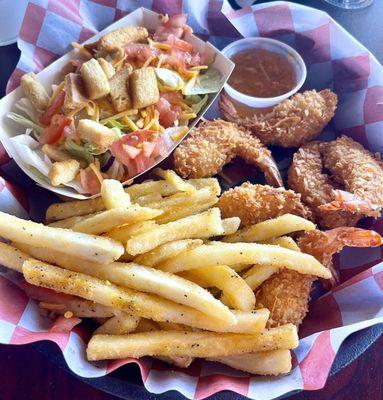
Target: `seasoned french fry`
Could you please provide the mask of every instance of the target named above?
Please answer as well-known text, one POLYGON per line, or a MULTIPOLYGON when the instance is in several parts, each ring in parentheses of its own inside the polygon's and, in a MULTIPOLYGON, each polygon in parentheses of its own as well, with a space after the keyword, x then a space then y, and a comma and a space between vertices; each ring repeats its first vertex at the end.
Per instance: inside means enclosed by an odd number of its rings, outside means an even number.
POLYGON ((210 244, 200 246, 192 250, 187 251, 177 256, 158 265, 157 268, 170 272, 175 273, 186 270, 198 268, 203 266, 218 265, 225 265, 234 266, 237 264, 250 264, 269 265, 273 267, 285 267, 303 274, 308 274, 329 279, 331 276, 331 272, 312 256, 307 254, 283 248, 279 246, 250 243, 229 243, 213 242, 210 244))
MULTIPOLYGON (((278 272, 280 268, 267 265, 255 265, 246 272, 243 277, 249 287, 254 291, 264 282, 274 274, 278 272)), ((221 299, 224 303, 226 302, 222 299, 221 299)))
POLYGON ((193 270, 189 270, 185 271, 182 271, 176 274, 179 276, 183 277, 183 278, 191 281, 204 288, 211 288, 212 286, 210 283, 193 273, 193 270))
MULTIPOLYGON (((236 325, 225 322, 221 319, 214 319, 199 311, 183 305, 177 304, 157 296, 140 292, 126 288, 122 288, 103 280, 79 273, 62 269, 33 259, 30 259, 23 263, 23 274, 28 283, 38 286, 49 288, 66 294, 70 294, 90 300, 106 306, 139 316, 157 321, 169 321, 212 331, 231 329, 229 328, 236 325)), ((263 315, 259 316, 263 323, 263 315)))
POLYGON ((206 201, 187 203, 187 202, 182 205, 175 207, 166 213, 166 211, 160 216, 155 219, 160 224, 165 224, 171 222, 193 215, 203 212, 209 209, 217 203, 218 199, 217 196, 206 201))
POLYGON ((222 363, 236 369, 251 373, 257 375, 275 375, 286 374, 290 372, 292 367, 291 356, 290 350, 282 349, 277 350, 264 351, 246 354, 234 355, 224 357, 210 358, 208 360, 222 363))
POLYGON ((165 180, 172 184, 178 191, 189 193, 194 193, 196 190, 194 186, 189 183, 185 181, 172 170, 164 170, 160 168, 155 168, 153 172, 160 177, 165 180))
POLYGON ((30 256, 17 248, 6 243, 0 242, 0 265, 1 265, 18 272, 22 272, 22 265, 30 256))
POLYGON ((98 328, 94 332, 94 334, 117 334, 115 335, 123 334, 127 334, 135 331, 137 327, 140 320, 139 318, 133 315, 128 314, 124 313, 120 313, 120 315, 113 316, 98 328))
POLYGON ((214 266, 199 268, 187 271, 193 275, 193 274, 204 281, 209 283, 209 285, 219 288, 223 293, 226 299, 227 303, 231 308, 244 311, 251 311, 255 306, 255 296, 253 292, 246 282, 231 268, 225 265, 220 265, 214 266))
POLYGON ((82 216, 77 216, 71 217, 53 222, 49 224, 48 225, 48 226, 53 227, 68 229, 72 228, 74 225, 84 220, 92 217, 98 214, 96 213, 92 214, 90 214, 82 216))
POLYGON ((144 318, 140 318, 140 319, 135 331, 137 333, 144 332, 155 331, 159 330, 159 326, 158 323, 152 320, 144 318))
POLYGON ((137 255, 147 252, 164 243, 176 240, 199 238, 206 238, 222 234, 223 230, 222 221, 220 216, 220 212, 218 208, 213 208, 205 212, 192 216, 187 217, 167 224, 160 225, 149 231, 133 237, 128 240, 126 247, 127 252, 132 255, 137 255))
POLYGON ((152 267, 154 267, 160 263, 179 254, 184 251, 190 250, 203 244, 203 241, 200 239, 186 239, 182 240, 178 240, 166 243, 157 247, 150 251, 141 255, 137 256, 134 260, 135 263, 152 267))
POLYGON ((101 197, 105 207, 108 210, 118 208, 127 209, 131 204, 131 203, 129 194, 125 192, 123 186, 119 181, 111 179, 104 179, 101 186, 101 197))
MULTIPOLYGON (((110 318, 114 316, 115 312, 112 308, 103 306, 94 302, 78 298, 74 298, 68 300, 61 304, 63 306, 53 311, 57 314, 63 315, 67 312, 73 313, 73 316, 83 318, 110 318)), ((40 308, 44 308, 49 309, 44 301, 39 303, 40 308)))
POLYGON ((271 238, 288 234, 293 232, 305 230, 305 231, 314 230, 316 226, 312 222, 298 216, 290 214, 286 214, 279 217, 272 219, 250 226, 244 228, 229 236, 223 239, 226 242, 255 242, 264 241, 271 238))
POLYGON ((299 247, 296 243, 291 237, 287 236, 283 236, 272 239, 269 240, 263 243, 267 244, 278 245, 285 248, 296 251, 301 251, 299 247))
POLYGON ((126 224, 131 224, 155 218, 162 213, 162 211, 136 205, 132 205, 127 208, 116 208, 101 212, 89 218, 84 219, 75 224, 71 228, 73 231, 91 234, 98 234, 109 231, 114 228, 126 224))
POLYGON ((146 220, 148 221, 143 221, 132 224, 119 226, 109 231, 105 235, 113 239, 125 244, 133 235, 137 235, 150 230, 156 226, 155 221, 151 220, 146 220))
POLYGON ((297 347, 298 341, 297 329, 292 323, 276 328, 272 328, 253 335, 245 335, 225 333, 176 331, 156 331, 144 333, 136 333, 124 336, 118 335, 96 335, 91 338, 87 348, 87 358, 91 361, 107 359, 116 359, 130 357, 139 358, 145 356, 166 356, 216 357, 261 351, 281 349, 291 349, 297 347))
POLYGON ((136 203, 142 206, 146 206, 151 203, 155 203, 161 201, 163 198, 160 193, 152 193, 141 196, 140 196, 134 199, 135 203, 136 203))
MULTIPOLYGON (((47 210, 46 215, 46 221, 54 221, 76 216, 85 215, 101 211, 105 209, 102 199, 100 197, 91 199, 52 204, 47 210)), ((158 193, 163 196, 167 196, 175 194, 177 190, 173 185, 166 181, 147 181, 140 184, 136 184, 125 188, 125 192, 129 194, 132 200, 137 199, 135 198, 153 193, 158 193)), ((206 178, 204 179, 191 179, 186 181, 199 189, 206 188, 210 188, 214 195, 218 196, 221 190, 217 179, 213 178, 206 178)))
POLYGON ((227 235, 235 233, 238 229, 240 225, 241 222, 240 218, 236 217, 231 217, 233 218, 227 218, 222 220, 224 231, 223 235, 227 235))
POLYGON ((120 257, 124 252, 123 246, 118 242, 106 237, 99 237, 82 233, 70 231, 65 229, 50 227, 30 221, 24 220, 8 214, 0 212, 0 236, 10 240, 59 251, 63 251, 69 255, 78 256, 80 258, 100 263, 108 263, 120 257))
MULTIPOLYGON (((247 271, 243 276, 246 282, 251 288, 254 292, 260 285, 275 273, 279 271, 279 267, 273 267, 269 265, 255 265, 247 271)), ((272 239, 267 243, 277 245, 295 251, 301 251, 293 239, 289 237, 284 236, 278 238, 272 239)), ((223 299, 220 300, 225 303, 223 299)))

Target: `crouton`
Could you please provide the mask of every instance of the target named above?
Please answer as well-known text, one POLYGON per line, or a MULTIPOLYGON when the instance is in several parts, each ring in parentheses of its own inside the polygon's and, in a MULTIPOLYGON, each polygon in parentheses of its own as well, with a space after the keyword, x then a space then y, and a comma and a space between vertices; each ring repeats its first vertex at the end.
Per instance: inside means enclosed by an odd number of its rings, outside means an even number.
POLYGON ((95 121, 88 119, 81 119, 78 124, 77 128, 77 132, 80 138, 97 146, 101 150, 106 150, 116 139, 115 133, 110 129, 103 125, 95 121))
POLYGON ((117 112, 121 112, 130 108, 132 108, 132 102, 130 97, 129 88, 129 76, 133 69, 129 64, 119 71, 109 80, 110 90, 110 96, 114 107, 117 112))
POLYGON ((83 80, 79 74, 70 73, 65 76, 64 82, 65 84, 65 89, 64 108, 67 110, 71 110, 76 109, 82 106, 85 106, 88 101, 84 83, 83 80))
POLYGON ((84 82, 87 92, 88 96, 91 100, 95 100, 105 96, 110 93, 110 89, 108 80, 103 70, 99 64, 96 59, 90 59, 81 66, 80 72, 84 82))
POLYGON ((80 168, 80 164, 77 160, 71 159, 70 160, 60 161, 53 163, 50 169, 49 174, 49 178, 53 186, 57 186, 68 183, 74 179, 79 172, 80 168))
POLYGON ((148 67, 135 70, 130 74, 130 89, 133 103, 133 107, 137 109, 143 108, 149 106, 158 102, 159 98, 159 92, 155 73, 153 67, 148 67))
POLYGON ((97 60, 106 76, 108 79, 112 78, 115 73, 115 69, 112 64, 104 59, 104 58, 101 57, 97 60))
POLYGON ((25 74, 21 77, 21 86, 24 92, 25 96, 29 99, 36 109, 41 110, 45 110, 48 105, 49 101, 49 97, 45 89, 41 83, 36 75, 32 72, 25 74))
POLYGON ((130 43, 142 41, 148 37, 148 33, 147 29, 143 27, 131 26, 128 25, 108 33, 103 36, 100 40, 99 47, 103 50, 110 52, 117 50, 118 48, 130 43))

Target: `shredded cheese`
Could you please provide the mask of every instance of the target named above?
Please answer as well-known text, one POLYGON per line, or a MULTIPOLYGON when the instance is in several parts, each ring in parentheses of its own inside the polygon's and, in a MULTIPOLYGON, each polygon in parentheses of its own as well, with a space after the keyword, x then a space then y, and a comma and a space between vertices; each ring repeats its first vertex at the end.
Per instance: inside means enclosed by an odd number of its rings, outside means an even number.
POLYGON ((54 100, 60 92, 64 89, 65 83, 66 82, 62 81, 55 90, 52 95, 49 101, 48 106, 52 104, 54 100))
POLYGON ((77 49, 78 50, 86 56, 86 57, 91 58, 93 57, 91 53, 82 45, 76 42, 72 42, 71 44, 73 48, 77 49))
POLYGON ((158 82, 158 87, 161 92, 177 91, 182 89, 184 87, 184 83, 182 82, 180 82, 178 86, 174 88, 166 86, 164 86, 159 83, 158 82))
POLYGON ((199 73, 199 71, 198 70, 194 71, 190 70, 186 70, 182 68, 178 68, 178 73, 186 77, 187 78, 191 78, 196 77, 199 73))
POLYGON ((82 110, 83 110, 85 106, 83 105, 71 111, 67 114, 65 115, 70 118, 71 118, 76 114, 82 110))
POLYGON ((197 76, 193 76, 184 86, 182 89, 182 94, 185 95, 186 95, 186 94, 191 87, 193 87, 196 81, 197 76))
POLYGON ((144 125, 144 120, 141 118, 137 120, 136 124, 139 129, 142 129, 144 125))
POLYGON ((161 53, 158 57, 157 68, 160 68, 163 61, 164 55, 161 53))
POLYGON ((135 123, 134 123, 127 115, 122 118, 122 122, 129 127, 132 131, 136 131, 139 130, 139 129, 135 123))
POLYGON ((208 69, 208 66, 206 65, 201 65, 199 66, 195 66, 190 68, 190 71, 197 71, 204 70, 208 69))
POLYGON ((152 48, 156 48, 167 51, 170 50, 171 50, 171 45, 164 43, 156 42, 149 38, 148 37, 148 42, 150 47, 152 48))
POLYGON ((176 142, 182 139, 184 135, 188 132, 189 128, 185 126, 177 132, 171 135, 171 139, 175 142, 176 142))
POLYGON ((142 68, 144 68, 148 67, 155 58, 155 56, 151 56, 147 58, 147 59, 142 66, 142 68))
POLYGON ((124 111, 114 115, 108 117, 101 120, 100 123, 103 124, 107 123, 110 120, 117 120, 127 116, 134 115, 138 113, 138 110, 136 109, 130 109, 125 111, 124 111))
POLYGON ((197 114, 193 113, 183 113, 185 114, 181 114, 180 119, 185 120, 187 120, 192 119, 197 117, 197 114))

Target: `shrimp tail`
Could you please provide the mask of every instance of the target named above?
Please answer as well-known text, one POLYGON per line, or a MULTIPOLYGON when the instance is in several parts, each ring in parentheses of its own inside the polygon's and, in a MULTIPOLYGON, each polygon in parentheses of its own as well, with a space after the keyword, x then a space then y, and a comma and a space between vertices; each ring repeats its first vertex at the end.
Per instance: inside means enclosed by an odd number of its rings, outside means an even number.
POLYGON ((326 232, 330 241, 335 240, 341 248, 340 249, 346 246, 351 247, 377 247, 383 244, 383 238, 376 232, 372 230, 368 230, 359 228, 349 227, 340 227, 326 232))
POLYGON ((358 195, 341 190, 333 190, 332 193, 334 200, 328 203, 318 206, 321 211, 346 211, 350 212, 354 214, 359 214, 376 218, 380 216, 380 207, 369 202, 363 199, 358 195))
POLYGON ((237 111, 227 95, 222 93, 219 99, 219 108, 223 115, 225 119, 231 122, 234 122, 239 123, 241 119, 237 111))

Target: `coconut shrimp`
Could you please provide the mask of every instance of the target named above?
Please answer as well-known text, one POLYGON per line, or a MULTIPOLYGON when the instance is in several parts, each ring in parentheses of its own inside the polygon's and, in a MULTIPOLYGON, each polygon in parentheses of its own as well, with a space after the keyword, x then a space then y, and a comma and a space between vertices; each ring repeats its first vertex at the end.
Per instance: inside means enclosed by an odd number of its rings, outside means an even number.
POLYGON ((242 226, 245 226, 254 224, 289 213, 310 219, 312 218, 311 213, 301 202, 301 196, 291 190, 287 190, 283 188, 275 188, 265 185, 253 184, 246 182, 238 186, 223 193, 216 206, 220 208, 223 219, 236 216, 240 218, 242 226))
POLYGON ((288 172, 288 187, 296 192, 301 194, 303 202, 309 207, 313 214, 314 218, 323 228, 328 229, 343 226, 354 226, 362 216, 342 209, 322 210, 321 206, 332 201, 334 199, 333 195, 335 187, 328 175, 323 172, 324 167, 323 164, 322 154, 328 143, 315 141, 304 145, 294 154, 293 161, 288 172))
POLYGON ((183 142, 179 146, 174 153, 174 163, 175 169, 183 178, 199 178, 210 177, 221 171, 224 165, 231 161, 236 156, 243 158, 247 163, 256 165, 265 175, 265 179, 270 185, 278 187, 283 185, 282 179, 274 160, 269 150, 255 137, 250 134, 250 132, 232 123, 218 119, 213 121, 205 120, 190 132, 189 137, 183 142))
POLYGON ((368 216, 376 217, 380 217, 380 211, 383 207, 383 173, 382 162, 359 143, 344 135, 327 144, 323 156, 324 162, 324 166, 331 172, 334 179, 345 191, 334 191, 333 196, 335 200, 328 204, 321 206, 321 210, 346 210, 352 213, 357 213, 368 216))
POLYGON ((283 101, 277 105, 269 113, 244 118, 239 115, 229 97, 223 94, 220 96, 219 105, 221 111, 225 118, 229 121, 235 122, 246 127, 266 145, 275 145, 287 148, 292 147, 297 147, 312 140, 319 135, 332 118, 335 112, 337 104, 337 95, 331 91, 327 89, 319 92, 313 90, 295 94, 289 99, 283 101))
MULTIPOLYGON (((308 310, 308 303, 310 299, 310 293, 313 282, 316 278, 309 275, 303 275, 291 270, 281 270, 262 284, 256 294, 257 307, 267 307, 271 312, 268 324, 269 327, 279 326, 287 323, 292 323, 298 326, 301 324, 308 310)), ((327 231, 314 230, 305 232, 298 242, 298 244, 302 251, 312 255, 333 272, 333 278, 329 281, 325 281, 326 288, 330 288, 339 281, 339 277, 333 266, 332 261, 333 255, 341 251, 345 246, 354 247, 375 247, 381 245, 383 241, 382 237, 374 231, 350 227, 343 227, 327 231)))

